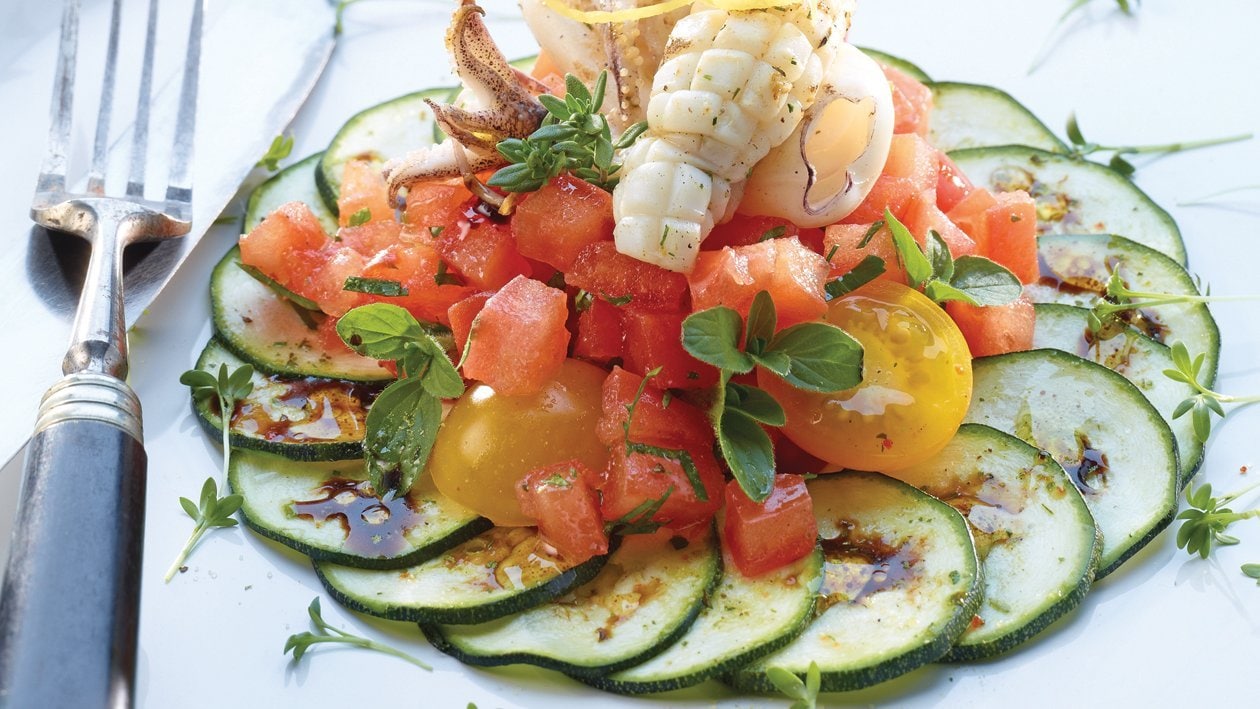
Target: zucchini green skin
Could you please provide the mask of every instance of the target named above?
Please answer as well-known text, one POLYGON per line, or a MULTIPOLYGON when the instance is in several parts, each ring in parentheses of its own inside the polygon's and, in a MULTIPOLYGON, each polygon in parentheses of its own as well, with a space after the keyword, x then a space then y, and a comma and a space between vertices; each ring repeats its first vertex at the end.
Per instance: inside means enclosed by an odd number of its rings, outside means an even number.
MULTIPOLYGON (((1033 344, 1035 348, 1053 348, 1069 352, 1112 369, 1135 384, 1169 424, 1176 440, 1182 487, 1191 479, 1203 461, 1205 446, 1194 434, 1191 416, 1173 418, 1173 414, 1179 404, 1197 393, 1190 385, 1167 378, 1162 372, 1175 368, 1168 346, 1152 340, 1130 326, 1108 339, 1091 342, 1084 337, 1088 327, 1088 310, 1058 303, 1036 303, 1036 325, 1033 344)), ((1214 375, 1215 361, 1213 357, 1210 375, 1214 375)))
MULTIPOLYGON (((1047 234, 1038 238, 1038 254, 1044 272, 1038 281, 1025 287, 1025 293, 1035 303, 1057 303, 1086 308, 1093 308, 1103 296, 1107 279, 1113 270, 1120 273, 1130 288, 1139 291, 1197 295, 1199 291, 1194 280, 1180 264, 1156 250, 1122 237, 1103 234, 1047 234), (1089 287, 1065 287, 1060 283, 1066 279, 1089 287)), ((1220 336, 1218 326, 1207 305, 1201 302, 1145 308, 1155 314, 1163 324, 1156 341, 1166 345, 1177 340, 1185 341, 1192 351, 1204 353, 1203 382, 1215 382, 1219 360, 1220 336)))
POLYGON ((898 56, 892 55, 885 52, 867 47, 858 47, 862 52, 879 63, 893 67, 923 83, 931 82, 930 76, 916 64, 898 56))
POLYGON ((672 691, 692 686, 742 667, 789 644, 800 634, 812 619, 816 596, 822 580, 823 559, 821 549, 787 567, 753 579, 745 577, 727 563, 723 577, 689 631, 667 649, 644 663, 610 674, 578 678, 584 682, 601 690, 624 694, 640 694, 672 691), (796 601, 793 608, 782 607, 784 596, 796 601), (731 638, 731 625, 744 637, 737 641, 731 638), (783 587, 786 579, 793 579, 791 590, 783 587), (769 618, 760 614, 768 608, 774 613, 769 618))
POLYGON ((329 353, 320 347, 315 334, 279 296, 239 267, 239 247, 233 247, 212 271, 210 286, 212 320, 216 334, 226 348, 261 372, 290 377, 310 376, 359 382, 387 381, 394 377, 376 361, 352 352, 329 353))
POLYGON ((1067 471, 1076 467, 1067 463, 1067 455, 1081 456, 1082 434, 1096 453, 1104 454, 1107 474, 1116 476, 1097 491, 1081 490, 1104 539, 1096 579, 1105 577, 1157 536, 1171 522, 1176 511, 1179 474, 1174 438, 1166 422, 1135 385, 1110 369, 1059 350, 1041 349, 973 359, 973 398, 965 422, 985 424, 1011 434, 1049 452, 1067 471))
POLYGON ((929 141, 939 149, 948 152, 960 149, 994 146, 1022 145, 1057 153, 1067 153, 1067 147, 1050 129, 1027 108, 1005 91, 991 86, 954 82, 931 82, 927 84, 933 95, 933 107, 929 122, 929 141))
POLYGON ((320 151, 286 167, 256 187, 251 193, 246 206, 242 232, 249 233, 269 214, 282 204, 294 201, 300 201, 306 204, 319 221, 327 234, 335 234, 338 228, 337 217, 328 211, 315 186, 315 171, 323 155, 320 151))
POLYGON ((420 628, 433 646, 467 664, 479 666, 529 664, 560 671, 585 681, 638 664, 668 649, 687 633, 722 576, 722 561, 715 533, 681 550, 671 548, 665 539, 624 538, 619 549, 611 555, 600 575, 552 604, 541 605, 518 614, 479 625, 446 626, 422 623, 420 628), (599 604, 600 590, 624 587, 621 582, 628 573, 633 578, 665 578, 664 589, 614 626, 606 640, 598 636, 598 630, 607 626, 606 609, 599 604), (653 600, 667 604, 662 617, 638 618, 641 614, 653 612, 653 600), (682 595, 668 604, 668 596, 682 595))
MULTIPOLYGON (((358 459, 363 457, 362 440, 313 441, 272 440, 232 430, 229 434, 229 444, 235 448, 260 451, 299 461, 334 461, 358 459)), ((196 368, 216 373, 220 364, 227 364, 232 370, 246 363, 233 354, 216 338, 212 338, 203 350, 197 362, 196 368)), ((222 420, 218 412, 212 408, 210 399, 192 397, 192 404, 198 420, 205 431, 217 440, 222 439, 222 420)), ((255 371, 254 378, 255 390, 241 402, 247 404, 255 401, 259 391, 272 377, 255 371)), ((346 386, 356 386, 347 382, 346 386)))
POLYGON ((889 680, 942 657, 970 622, 982 599, 983 571, 967 522, 955 509, 912 486, 877 473, 845 472, 822 476, 809 482, 825 550, 829 534, 837 534, 839 520, 854 520, 859 528, 873 525, 925 554, 919 560, 927 577, 914 580, 936 584, 939 588, 912 594, 895 587, 874 592, 859 602, 841 601, 824 609, 791 644, 723 678, 739 690, 767 693, 776 691, 765 670, 777 665, 804 678, 811 662, 819 664, 822 692, 856 690, 889 680), (882 614, 900 612, 914 619, 915 628, 899 637, 882 637, 892 645, 861 652, 852 637, 836 636, 840 633, 859 634, 864 642, 883 633, 895 633, 896 618, 884 618, 882 614), (874 605, 880 606, 875 612, 864 610, 874 605))
POLYGON ((1038 233, 1109 233, 1122 235, 1165 254, 1183 266, 1186 262, 1186 250, 1177 224, 1169 214, 1126 177, 1104 165, 1026 146, 1004 146, 971 148, 952 151, 949 155, 963 172, 976 184, 997 190, 1026 189, 1038 201, 1038 233))
POLYGON ((418 484, 409 494, 413 507, 424 512, 427 518, 404 534, 405 542, 397 552, 390 554, 367 554, 348 548, 345 532, 332 520, 318 522, 301 518, 286 507, 300 496, 316 496, 323 484, 332 479, 359 481, 365 479, 363 461, 317 462, 294 461, 258 452, 238 451, 233 455, 228 476, 230 487, 244 498, 240 513, 245 525, 260 535, 278 542, 310 557, 315 561, 376 570, 399 569, 422 563, 489 529, 493 523, 442 497, 431 485, 418 484), (272 475, 283 478, 290 489, 278 496, 264 494, 271 487, 266 478, 272 475))
POLYGON ((985 568, 984 598, 976 614, 983 624, 967 629, 941 661, 949 662, 974 661, 1005 653, 1030 639, 1078 605, 1092 586, 1101 550, 1101 538, 1086 503, 1064 471, 1053 459, 1016 437, 979 424, 964 424, 943 450, 931 459, 891 474, 952 505, 969 520, 985 568))
POLYGON ((487 622, 546 603, 593 579, 607 562, 608 556, 598 556, 549 577, 544 581, 506 593, 494 594, 487 600, 479 600, 471 595, 455 603, 441 602, 449 599, 401 600, 400 595, 392 599, 379 592, 357 592, 350 589, 351 583, 376 584, 381 588, 390 588, 439 567, 458 563, 451 560, 459 557, 464 549, 486 535, 495 534, 499 527, 491 529, 419 565, 390 571, 374 571, 354 568, 313 560, 315 572, 328 593, 341 604, 353 610, 385 619, 430 624, 471 624, 487 622))
POLYGON ((339 130, 323 153, 315 172, 315 185, 327 211, 334 215, 338 214, 338 201, 344 164, 354 159, 368 159, 378 165, 389 159, 432 144, 435 137, 433 116, 424 99, 448 101, 454 89, 443 87, 427 89, 398 97, 365 109, 352 116, 339 130))

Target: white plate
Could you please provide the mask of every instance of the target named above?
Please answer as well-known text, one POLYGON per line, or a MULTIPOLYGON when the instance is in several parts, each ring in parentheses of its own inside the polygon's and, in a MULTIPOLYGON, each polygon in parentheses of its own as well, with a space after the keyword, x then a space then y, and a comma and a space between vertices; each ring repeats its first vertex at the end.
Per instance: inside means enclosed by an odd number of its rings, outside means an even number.
MULTIPOLYGON (((511 707, 783 705, 773 698, 739 697, 716 683, 655 699, 634 700, 602 694, 557 675, 522 668, 488 671, 470 669, 430 649, 412 626, 353 615, 328 600, 305 559, 240 529, 214 532, 192 555, 189 571, 165 586, 160 578, 192 528, 175 500, 195 495, 206 475, 217 474, 220 453, 195 422, 177 375, 192 364, 210 331, 205 292, 210 268, 235 237, 229 228, 212 231, 132 334, 133 383, 144 401, 150 468, 139 679, 141 707, 267 706, 342 707, 373 703, 431 707, 511 707), (306 606, 317 595, 324 598, 325 618, 341 627, 398 645, 435 666, 431 674, 391 658, 359 650, 319 647, 298 667, 280 653, 287 635, 307 629, 306 606)), ((1260 129, 1260 90, 1253 74, 1260 65, 1260 47, 1251 34, 1260 23, 1260 5, 1242 0, 1201 3, 1146 2, 1132 19, 1119 15, 1108 0, 1096 0, 1066 29, 1037 73, 1026 72, 1067 2, 997 3, 974 0, 868 0, 859 9, 853 40, 915 60, 936 78, 995 84, 1014 94, 1057 130, 1074 108, 1089 139, 1119 143, 1148 143, 1224 135, 1260 129)), ((1171 704, 1199 699, 1205 687, 1226 706, 1254 696, 1250 676, 1260 644, 1260 588, 1239 573, 1241 563, 1260 560, 1260 523, 1247 520, 1236 527, 1243 544, 1219 550, 1211 561, 1195 561, 1176 549, 1169 532, 1094 589, 1075 613, 1008 658, 972 666, 931 666, 869 692, 826 696, 827 704, 857 703, 1023 705, 1171 704)), ((345 35, 327 75, 295 127, 298 156, 320 150, 344 119, 366 105, 410 90, 449 81, 440 41, 451 2, 368 2, 349 9, 345 35)), ((1178 207, 1176 202, 1259 182, 1260 144, 1252 142, 1140 163, 1138 183, 1175 215, 1185 234, 1193 268, 1219 293, 1258 292, 1255 263, 1260 259, 1260 192, 1245 192, 1209 207, 1178 207)), ((1213 308, 1223 332, 1220 390, 1260 394, 1260 371, 1254 362, 1260 335, 1251 304, 1223 304, 1213 308)), ((1241 467, 1259 464, 1254 434, 1260 410, 1240 410, 1215 430, 1202 476, 1220 490, 1233 489, 1260 472, 1240 475, 1241 467)), ((527 53, 530 43, 520 23, 497 19, 512 8, 492 0, 492 26, 511 54, 527 53)), ((9 465, 0 479, 10 501, 16 489, 17 465, 9 465)))

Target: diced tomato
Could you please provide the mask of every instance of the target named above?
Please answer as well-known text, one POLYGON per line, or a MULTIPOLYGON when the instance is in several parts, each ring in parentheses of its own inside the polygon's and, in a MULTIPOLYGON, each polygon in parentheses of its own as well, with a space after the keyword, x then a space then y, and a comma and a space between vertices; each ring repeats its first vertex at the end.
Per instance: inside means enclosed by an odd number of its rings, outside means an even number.
POLYGON ((1035 324, 1035 312, 1032 302, 1022 294, 1019 299, 1009 304, 996 306, 973 306, 962 302, 952 301, 946 303, 946 310, 963 334, 973 357, 979 357, 1032 349, 1035 324))
POLYGON ((537 521, 540 534, 545 541, 553 546, 568 563, 577 564, 608 552, 608 541, 595 491, 587 482, 594 475, 579 460, 571 460, 535 470, 525 475, 516 488, 516 495, 522 512, 537 521))
POLYGON ((900 265, 890 232, 887 227, 882 227, 874 233, 863 247, 857 248, 867 237, 873 225, 840 224, 827 227, 824 240, 824 254, 828 255, 832 276, 839 277, 849 272, 866 257, 872 255, 881 258, 884 262, 885 272, 879 277, 905 284, 908 279, 904 270, 900 265))
POLYGON ((482 290, 494 290, 500 288, 515 277, 529 274, 532 268, 516 248, 508 225, 476 213, 474 203, 469 203, 465 218, 454 227, 443 230, 436 240, 437 249, 445 261, 466 280, 469 285, 482 290))
POLYGON ((569 333, 565 326, 567 315, 567 299, 564 292, 523 276, 518 276, 489 298, 473 322, 467 356, 463 368, 464 376, 484 382, 497 392, 509 396, 537 392, 556 375, 565 359, 568 348, 569 333))
POLYGON ((346 278, 363 274, 366 261, 362 255, 351 249, 331 246, 322 250, 297 252, 291 257, 287 272, 289 280, 296 275, 297 282, 289 282, 285 276, 276 279, 294 292, 316 302, 323 312, 338 317, 365 301, 364 295, 343 289, 346 278))
POLYGON ((624 367, 635 374, 643 375, 658 367, 662 368, 660 374, 652 378, 648 384, 661 389, 674 388, 707 388, 716 385, 718 374, 716 368, 692 357, 683 347, 681 341, 681 326, 686 314, 681 312, 671 313, 646 312, 628 307, 624 312, 625 336, 623 355, 624 367))
POLYGON ((241 261, 247 265, 253 266, 292 290, 291 285, 297 282, 292 260, 298 252, 323 249, 330 241, 321 225, 308 206, 300 202, 289 202, 278 207, 251 231, 240 238, 241 261))
POLYGON ((566 92, 566 86, 563 72, 560 67, 544 48, 539 53, 531 70, 530 75, 548 87, 548 93, 563 98, 566 92))
POLYGON ((362 223, 387 220, 395 221, 395 211, 389 200, 387 187, 382 172, 366 160, 351 160, 345 164, 338 200, 338 214, 339 226, 344 227, 349 226, 354 219, 362 223), (367 209, 367 218, 365 222, 360 213, 367 209))
POLYGON ((620 308, 601 299, 593 298, 587 308, 578 313, 576 323, 576 333, 573 349, 573 356, 602 364, 621 356, 624 343, 624 327, 620 308))
POLYGON ((906 222, 910 210, 925 194, 934 200, 940 169, 939 152, 917 134, 894 135, 883 171, 865 200, 842 221, 848 224, 869 224, 884 218, 885 207, 900 220, 906 222))
POLYGON ((378 300, 394 304, 406 309, 419 319, 448 325, 448 310, 450 306, 473 293, 475 289, 468 286, 447 283, 439 285, 436 281, 440 259, 438 253, 430 243, 418 241, 392 246, 379 253, 363 267, 363 277, 397 281, 408 290, 408 295, 399 297, 367 297, 368 300, 378 300))
POLYGON ((762 503, 753 502, 743 491, 738 482, 733 480, 727 483, 725 493, 726 508, 723 529, 723 539, 737 568, 746 576, 758 576, 797 560, 810 553, 815 547, 818 531, 811 498, 802 475, 780 474, 775 476, 774 486, 769 497, 762 503))
POLYGON ((722 504, 723 474, 711 451, 701 448, 690 449, 686 451, 692 460, 707 499, 701 500, 681 463, 675 459, 640 453, 628 454, 624 445, 613 445, 611 451, 607 479, 603 492, 601 509, 605 520, 615 520, 623 517, 647 501, 660 500, 668 491, 670 495, 652 519, 675 529, 679 529, 710 520, 722 504))
POLYGON ((475 319, 493 293, 489 292, 479 292, 471 295, 451 305, 447 312, 457 353, 462 353, 465 347, 475 319))
POLYGON ((988 253, 985 213, 990 208, 998 204, 991 192, 985 188, 981 187, 975 189, 950 209, 946 210, 948 218, 971 236, 982 253, 988 253))
POLYGON ((597 241, 612 241, 614 224, 612 213, 611 195, 606 191, 585 181, 562 174, 520 202, 511 220, 511 231, 516 241, 517 248, 522 255, 545 263, 561 271, 569 271, 582 249, 597 241))
MULTIPOLYGON (((636 405, 629 436, 632 441, 670 448, 704 448, 712 446, 714 439, 713 428, 704 412, 686 402, 671 397, 666 407, 664 393, 651 387, 645 387, 636 405)), ((624 425, 629 414, 627 407, 632 403, 643 377, 615 366, 604 382, 602 392, 602 414, 597 427, 597 434, 602 442, 611 447, 623 444, 625 437, 624 425)))
POLYGON ((378 220, 354 227, 344 226, 340 228, 337 235, 342 245, 348 247, 369 258, 390 247, 399 244, 402 231, 402 224, 392 220, 378 220))
POLYGON ((804 245, 795 237, 768 240, 734 248, 727 247, 717 252, 703 252, 698 255, 696 266, 688 277, 692 295, 693 309, 697 311, 720 305, 732 308, 746 316, 756 293, 766 289, 775 304, 780 328, 818 318, 826 311, 824 288, 829 268, 824 258, 804 245))
POLYGON ((929 232, 934 231, 940 235, 954 258, 966 255, 975 255, 980 253, 976 243, 970 236, 951 221, 936 205, 934 200, 920 198, 910 210, 904 223, 922 247, 926 248, 929 232))
POLYGON ((717 225, 701 245, 701 250, 714 251, 727 246, 734 247, 751 245, 760 242, 769 235, 776 238, 796 236, 803 243, 815 251, 820 251, 822 242, 822 230, 814 228, 801 228, 784 219, 776 217, 736 214, 730 221, 717 225))
POLYGON ((985 212, 987 242, 985 255, 1008 268, 1025 285, 1037 280, 1040 274, 1037 251, 1037 218, 1035 202, 1026 192, 1017 191, 996 194, 997 203, 985 212))
POLYGON ((460 182, 456 181, 433 181, 417 183, 409 188, 403 218, 406 233, 412 238, 418 241, 433 240, 448 228, 458 228, 458 224, 464 215, 464 205, 474 197, 460 182))
POLYGON ((673 272, 617 252, 615 244, 603 241, 589 245, 580 252, 566 278, 568 284, 607 299, 629 299, 627 304, 641 311, 681 311, 684 307, 687 295, 687 280, 683 274, 673 272))
POLYGON ((915 133, 925 137, 928 133, 930 115, 933 103, 931 91, 925 85, 909 75, 891 66, 884 65, 882 68, 891 85, 895 119, 894 134, 915 133))
POLYGON ((939 169, 936 191, 936 204, 941 211, 948 212, 969 195, 976 187, 947 154, 938 151, 939 169))

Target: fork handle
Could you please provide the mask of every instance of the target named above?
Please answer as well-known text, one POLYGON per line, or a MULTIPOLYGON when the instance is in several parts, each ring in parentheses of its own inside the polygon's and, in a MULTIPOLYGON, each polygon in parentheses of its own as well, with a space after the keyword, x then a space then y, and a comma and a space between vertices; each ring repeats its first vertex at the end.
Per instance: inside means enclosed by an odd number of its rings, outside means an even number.
POLYGON ((100 374, 79 373, 63 379, 46 393, 35 434, 28 449, 11 550, 0 603, 0 705, 11 707, 132 707, 137 643, 147 458, 142 445, 138 402, 126 383, 100 374))

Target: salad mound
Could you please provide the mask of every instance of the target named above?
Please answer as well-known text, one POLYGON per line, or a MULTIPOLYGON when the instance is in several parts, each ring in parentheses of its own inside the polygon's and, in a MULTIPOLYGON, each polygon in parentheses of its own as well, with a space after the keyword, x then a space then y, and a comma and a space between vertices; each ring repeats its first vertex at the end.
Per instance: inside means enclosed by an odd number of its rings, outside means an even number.
MULTIPOLYGON (((524 3, 527 18, 550 17, 587 38, 594 20, 622 39, 635 23, 642 75, 604 71, 631 50, 614 41, 592 56, 539 31, 543 51, 526 76, 497 52, 474 2, 460 5, 447 39, 466 91, 442 105, 422 91, 446 139, 403 156, 394 145, 276 177, 250 203, 265 206, 211 283, 217 334, 203 359, 252 363, 259 394, 230 412, 198 410, 207 427, 228 427, 235 445, 259 449, 236 459, 230 476, 249 527, 313 556, 320 579, 339 602, 379 617, 418 621, 435 647, 473 665, 537 664, 616 693, 664 692, 718 677, 745 691, 771 691, 784 670, 836 692, 882 682, 944 657, 968 661, 1011 651, 1078 604, 1096 576, 1114 570, 1170 522, 1190 445, 1144 374, 1102 342, 1141 338, 1141 367, 1157 366, 1164 328, 1202 328, 1206 307, 1188 316, 1141 309, 1103 329, 1056 310, 1054 336, 1039 328, 1037 302, 1105 299, 1107 286, 1074 273, 1094 239, 1037 237, 1064 224, 1049 202, 1107 215, 1098 195, 1047 191, 1032 169, 1084 174, 1105 168, 1049 160, 1019 167, 1029 178, 1012 190, 1008 165, 969 174, 932 139, 970 140, 969 165, 1011 125, 984 123, 968 138, 963 98, 936 109, 938 90, 909 63, 845 44, 851 6, 820 0, 769 7, 686 6, 640 20, 561 12, 548 0, 524 3), (1081 389, 1137 415, 1095 417, 1074 399, 1081 389), (302 432, 255 445, 259 431, 302 432)), ((1103 267, 1119 275, 1147 254, 1112 242, 1103 267)), ((982 91, 984 112, 1002 100, 1016 119, 1041 124, 1006 94, 982 91)), ((1158 265, 1180 287, 1179 252, 1158 265)), ((370 141, 349 124, 336 140, 370 141)), ((384 103, 377 122, 398 114, 384 103)))

